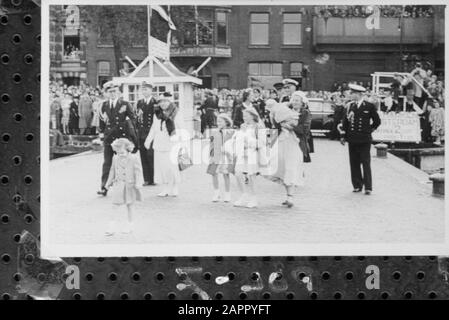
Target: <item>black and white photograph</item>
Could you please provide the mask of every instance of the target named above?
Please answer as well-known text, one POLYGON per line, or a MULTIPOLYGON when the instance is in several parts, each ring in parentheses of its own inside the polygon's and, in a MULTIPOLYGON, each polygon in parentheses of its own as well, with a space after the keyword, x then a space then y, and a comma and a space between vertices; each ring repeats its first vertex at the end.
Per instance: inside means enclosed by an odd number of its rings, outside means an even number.
POLYGON ((164 2, 133 0, 128 2, 106 1, 43 0, 42 5, 41 155, 42 167, 42 215, 41 236, 43 257, 167 256, 442 255, 449 252, 445 206, 445 38, 445 3, 433 4, 399 1, 395 4, 370 5, 347 1, 313 4, 303 1, 254 1, 164 2))

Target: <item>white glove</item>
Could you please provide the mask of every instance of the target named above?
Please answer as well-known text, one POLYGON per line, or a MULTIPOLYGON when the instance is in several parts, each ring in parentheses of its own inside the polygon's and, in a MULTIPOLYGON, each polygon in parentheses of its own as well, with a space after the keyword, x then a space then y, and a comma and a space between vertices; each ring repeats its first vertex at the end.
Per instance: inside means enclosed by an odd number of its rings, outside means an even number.
POLYGON ((150 149, 151 142, 148 140, 146 140, 144 144, 144 145, 146 149, 150 149))

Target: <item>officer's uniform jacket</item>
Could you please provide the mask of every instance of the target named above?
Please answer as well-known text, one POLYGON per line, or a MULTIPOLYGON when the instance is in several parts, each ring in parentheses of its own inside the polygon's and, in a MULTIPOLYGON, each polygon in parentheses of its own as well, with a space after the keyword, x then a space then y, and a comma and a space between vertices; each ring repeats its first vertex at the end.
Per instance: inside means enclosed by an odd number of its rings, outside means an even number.
POLYGON ((375 106, 367 101, 363 101, 359 107, 357 102, 353 102, 349 104, 346 114, 343 120, 342 132, 346 140, 350 143, 370 143, 372 140, 372 132, 378 128, 381 123, 381 121, 375 106))

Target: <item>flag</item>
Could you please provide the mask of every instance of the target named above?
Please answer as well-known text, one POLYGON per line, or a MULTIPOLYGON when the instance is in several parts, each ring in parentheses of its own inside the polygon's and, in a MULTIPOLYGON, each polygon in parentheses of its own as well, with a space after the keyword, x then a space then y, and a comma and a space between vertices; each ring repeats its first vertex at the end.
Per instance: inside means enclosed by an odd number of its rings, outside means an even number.
POLYGON ((176 30, 176 27, 171 19, 164 9, 160 6, 158 5, 155 5, 151 6, 151 9, 157 11, 162 18, 167 21, 169 26, 171 30, 176 30))

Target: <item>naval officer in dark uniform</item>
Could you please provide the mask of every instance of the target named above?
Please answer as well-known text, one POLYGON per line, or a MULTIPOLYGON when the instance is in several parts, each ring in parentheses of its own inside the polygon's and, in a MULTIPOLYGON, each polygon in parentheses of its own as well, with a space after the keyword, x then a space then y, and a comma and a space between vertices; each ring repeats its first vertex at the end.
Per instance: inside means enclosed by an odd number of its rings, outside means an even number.
POLYGON ((143 82, 141 86, 141 91, 144 98, 137 101, 138 130, 139 148, 143 171, 144 181, 144 186, 154 185, 154 151, 151 144, 149 149, 145 148, 144 144, 153 123, 154 110, 157 103, 152 94, 152 90, 153 88, 151 84, 143 82))
POLYGON ((108 191, 105 186, 108 178, 114 152, 111 145, 114 140, 120 138, 128 138, 137 148, 137 137, 134 125, 135 121, 135 117, 131 105, 120 97, 121 94, 119 86, 108 81, 104 86, 108 99, 102 104, 99 129, 100 133, 100 138, 103 138, 104 152, 104 160, 102 168, 101 185, 101 190, 96 193, 106 196, 108 191))
POLYGON ((299 84, 296 80, 287 78, 282 80, 283 88, 283 94, 281 98, 280 97, 280 102, 289 102, 292 94, 297 90, 297 87, 299 84))
POLYGON ((349 84, 353 95, 354 101, 349 103, 346 115, 343 120, 341 133, 342 135, 341 142, 343 146, 346 140, 348 142, 352 184, 354 189, 353 192, 361 192, 364 185, 366 195, 372 194, 372 179, 370 161, 370 151, 372 139, 371 133, 378 128, 381 122, 377 111, 374 105, 364 100, 363 94, 366 90, 363 86, 349 84), (362 174, 361 167, 363 167, 363 176, 362 174))

